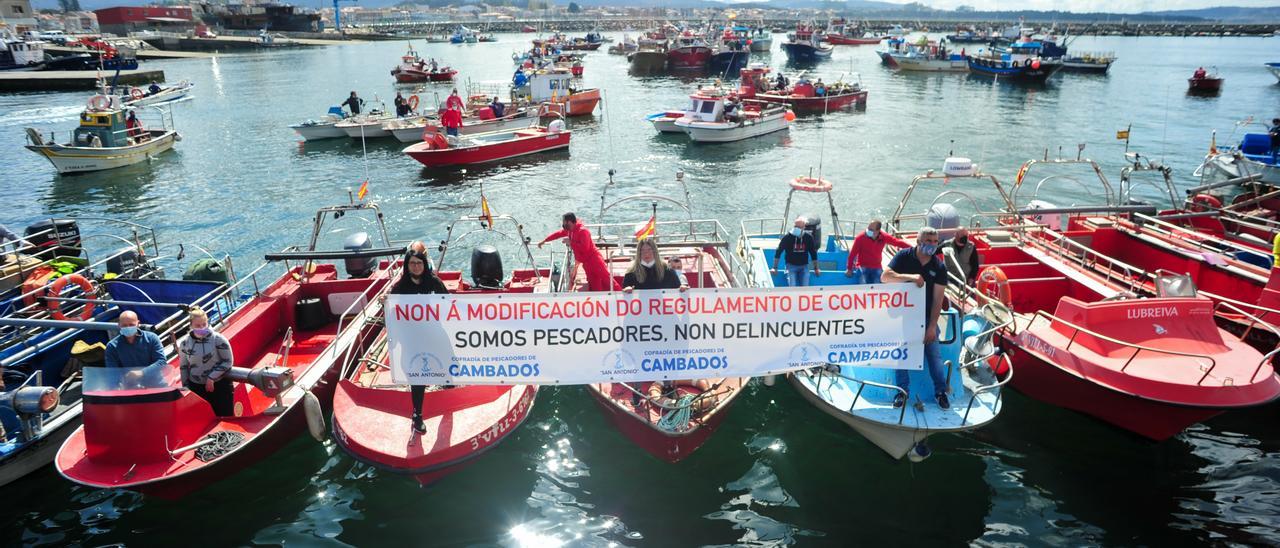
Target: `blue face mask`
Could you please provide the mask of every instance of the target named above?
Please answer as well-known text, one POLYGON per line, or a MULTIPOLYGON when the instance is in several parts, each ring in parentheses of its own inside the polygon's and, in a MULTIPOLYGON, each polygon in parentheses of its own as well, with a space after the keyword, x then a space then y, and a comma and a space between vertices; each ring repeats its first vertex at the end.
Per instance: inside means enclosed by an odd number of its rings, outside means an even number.
POLYGON ((211 328, 198 328, 192 330, 192 335, 193 333, 196 337, 203 338, 207 338, 211 333, 211 328))
POLYGON ((120 334, 126 337, 132 337, 137 336, 139 332, 139 328, 137 326, 121 327, 120 330, 120 334))
POLYGON ((878 231, 867 229, 865 232, 868 237, 873 239, 877 237, 878 233, 878 231))
POLYGON ((803 233, 803 229, 796 227, 795 227, 791 229, 791 234, 798 238, 799 237, 801 237, 803 233))
POLYGON ((922 243, 918 246, 922 252, 927 255, 932 255, 936 253, 938 246, 935 244, 922 243))

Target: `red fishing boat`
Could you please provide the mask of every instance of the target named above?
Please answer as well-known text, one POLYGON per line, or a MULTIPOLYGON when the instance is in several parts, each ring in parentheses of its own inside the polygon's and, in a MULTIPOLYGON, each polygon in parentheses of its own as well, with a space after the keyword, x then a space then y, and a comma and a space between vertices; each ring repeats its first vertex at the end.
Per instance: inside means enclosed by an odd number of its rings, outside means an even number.
POLYGON ((827 28, 823 41, 833 45, 873 45, 878 44, 884 39, 877 35, 870 35, 856 26, 850 28, 842 17, 831 20, 827 28))
MULTIPOLYGON (((412 429, 409 386, 395 384, 391 377, 386 336, 384 330, 367 358, 349 365, 343 374, 334 394, 332 427, 337 445, 358 461, 396 473, 411 475, 424 486, 466 466, 511 434, 528 417, 539 389, 535 385, 428 387, 423 400, 423 417, 427 432, 420 434, 412 429)), ((482 245, 473 250, 470 280, 465 280, 461 271, 439 270, 438 275, 452 294, 513 293, 546 292, 551 271, 533 266, 512 271, 510 279, 505 280, 494 248, 482 245)), ((501 223, 511 227, 524 248, 522 255, 533 261, 521 224, 509 215, 496 215, 491 217, 467 216, 448 226, 448 233, 436 264, 443 264, 447 250, 468 236, 495 232, 465 229, 456 239, 454 229, 469 225, 482 226, 501 223)))
POLYGON ((453 80, 458 71, 446 66, 440 67, 435 60, 425 61, 418 56, 417 52, 410 47, 403 57, 400 65, 393 69, 391 73, 399 83, 446 82, 453 80))
MULTIPOLYGON (((1067 259, 1064 251, 1046 245, 1043 237, 1019 233, 1052 230, 1048 227, 1011 222, 997 230, 970 230, 983 266, 975 292, 958 277, 947 289, 952 302, 969 311, 994 298, 1012 310, 1015 320, 1011 327, 999 332, 996 343, 1012 355, 1014 387, 1029 396, 1090 415, 1157 441, 1171 437, 1189 426, 1229 410, 1266 404, 1280 397, 1280 384, 1269 358, 1214 323, 1214 303, 1207 298, 1188 295, 1174 279, 1156 282, 1167 290, 1152 298, 1136 298, 1125 286, 1067 259)), ((985 179, 994 185, 1009 212, 1014 210, 1012 200, 994 177, 978 173, 953 171, 915 177, 890 222, 896 231, 910 230, 907 223, 942 219, 941 226, 963 226, 951 203, 937 204, 943 196, 976 204, 967 187, 985 179), (935 190, 947 189, 925 213, 904 215, 909 198, 925 182, 936 183, 935 190)), ((1008 212, 979 212, 973 217, 1008 218, 1008 212)), ((1049 216, 1060 212, 1049 208, 1040 212, 1049 216)), ((948 260, 949 269, 955 270, 954 261, 948 260)))
MULTIPOLYGON (((661 460, 674 463, 687 457, 703 444, 723 421, 730 407, 748 383, 749 378, 727 377, 707 380, 642 383, 602 383, 588 385, 588 390, 613 424, 630 440, 661 460)), ((660 238, 658 245, 665 261, 677 263, 678 272, 689 287, 740 287, 736 274, 736 257, 728 247, 729 236, 717 220, 686 219, 658 222, 655 212, 652 233, 660 238)), ((619 285, 634 260, 636 247, 635 223, 590 225, 591 230, 598 235, 597 247, 602 251, 607 266, 619 285)), ((561 279, 560 291, 587 291, 586 273, 577 271, 569 256, 560 271, 570 273, 561 279)), ((607 205, 602 194, 600 220, 611 209, 621 204, 636 201, 654 203, 654 195, 627 196, 607 205)), ((683 201, 664 199, 684 206, 683 211, 690 211, 683 201)), ((677 174, 677 181, 684 185, 682 174, 677 174)))
POLYGON ((1202 66, 1196 70, 1192 77, 1188 79, 1188 91, 1192 93, 1215 93, 1220 91, 1224 79, 1219 76, 1215 69, 1213 74, 1208 74, 1202 66))
POLYGON ((544 105, 544 111, 568 117, 591 115, 601 100, 600 90, 596 88, 578 88, 572 80, 574 76, 570 69, 557 67, 534 71, 527 75, 527 85, 512 90, 512 102, 527 105, 544 105))
MULTIPOLYGON (((382 216, 375 205, 355 204, 318 210, 309 246, 268 255, 269 265, 283 260, 286 272, 227 318, 221 331, 231 344, 238 367, 233 368, 235 416, 217 418, 205 400, 180 385, 177 361, 140 368, 84 368, 83 425, 61 446, 55 461, 58 471, 69 480, 90 487, 127 489, 174 500, 258 462, 309 427, 315 435, 323 434, 321 402, 328 404, 339 365, 362 354, 370 338, 370 320, 380 307, 378 297, 386 289, 389 264, 376 257, 403 253, 386 241, 385 227, 379 226, 386 247, 373 249, 364 233, 349 236, 346 251, 319 251, 315 247, 326 219, 370 209, 380 223, 382 216), (349 278, 341 279, 335 265, 314 263, 319 260, 344 260, 349 278)), ((236 290, 254 291, 263 266, 241 279, 236 290)))
POLYGON ((403 150, 405 154, 429 167, 439 167, 476 164, 550 151, 569 148, 571 132, 563 128, 563 121, 553 120, 547 127, 535 126, 529 128, 476 134, 459 137, 447 137, 438 133, 420 143, 413 144, 403 150))
POLYGON ((705 69, 712 56, 713 52, 710 46, 702 36, 687 30, 669 42, 667 54, 667 67, 674 70, 686 70, 705 69))
POLYGON ((742 98, 785 104, 797 112, 808 113, 821 113, 852 107, 864 107, 869 93, 858 83, 848 83, 840 81, 822 85, 822 94, 818 92, 818 83, 803 79, 791 84, 784 89, 779 90, 772 87, 774 83, 768 77, 770 69, 762 64, 755 63, 741 71, 739 94, 742 98))

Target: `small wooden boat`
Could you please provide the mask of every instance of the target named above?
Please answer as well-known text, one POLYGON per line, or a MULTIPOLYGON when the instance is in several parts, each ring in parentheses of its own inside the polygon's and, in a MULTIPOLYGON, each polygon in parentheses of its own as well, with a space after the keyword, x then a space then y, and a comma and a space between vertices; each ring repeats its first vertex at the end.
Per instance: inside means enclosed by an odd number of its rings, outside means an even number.
POLYGON ((1210 94, 1220 92, 1224 79, 1215 71, 1211 74, 1207 73, 1203 68, 1199 68, 1188 81, 1188 93, 1201 93, 1210 94))
POLYGON ((563 129, 563 121, 555 120, 545 127, 539 126, 522 129, 483 133, 460 137, 449 137, 436 133, 431 139, 411 145, 403 150, 405 154, 428 167, 439 167, 485 163, 569 147, 571 132, 563 129))
POLYGON ((403 57, 401 64, 394 68, 391 73, 398 83, 449 82, 454 79, 458 71, 447 66, 441 67, 433 60, 429 62, 422 59, 411 46, 403 57))
POLYGON ((741 78, 738 94, 745 99, 754 99, 767 102, 787 105, 798 113, 818 113, 831 112, 851 107, 865 107, 869 92, 858 82, 849 83, 842 80, 823 85, 820 94, 816 83, 802 78, 781 90, 771 89, 772 82, 768 78, 769 68, 761 64, 753 64, 741 72, 741 78))
MULTIPOLYGON (((340 365, 363 354, 369 343, 371 321, 381 308, 379 296, 389 287, 387 273, 393 264, 376 257, 404 253, 386 241, 386 228, 379 225, 386 247, 372 248, 367 237, 349 239, 356 244, 343 251, 318 251, 314 245, 326 231, 325 220, 370 209, 379 223, 383 217, 375 205, 355 204, 318 209, 309 246, 267 255, 268 261, 285 261, 285 273, 230 315, 221 330, 231 344, 238 365, 230 373, 235 383, 235 416, 217 418, 205 400, 179 385, 177 361, 144 368, 84 368, 84 426, 73 433, 58 452, 55 463, 60 474, 74 482, 94 488, 123 488, 174 500, 255 464, 310 426, 314 435, 323 435, 321 402, 328 404, 340 365), (320 260, 344 260, 349 278, 342 280, 336 267, 320 260)), ((256 285, 259 270, 240 278, 256 285)))
MULTIPOLYGON (((686 458, 706 442, 724 420, 730 408, 751 379, 742 377, 726 377, 705 380, 644 383, 639 388, 629 383, 600 383, 587 385, 589 392, 614 425, 623 435, 658 459, 673 463, 686 458)), ((661 247, 664 260, 680 259, 681 263, 679 274, 691 288, 708 287, 741 287, 735 274, 736 258, 729 249, 729 236, 717 220, 682 219, 654 222, 654 231, 662 237, 661 247)), ((635 244, 635 223, 589 225, 593 233, 598 234, 596 245, 603 252, 607 267, 619 283, 632 263, 635 244)), ((558 291, 585 292, 588 287, 585 273, 567 261, 559 270, 564 273, 558 291)), ((627 202, 653 203, 653 195, 626 196, 606 206, 602 195, 602 211, 607 211, 627 202)))
POLYGON ((843 18, 837 18, 830 21, 822 40, 832 45, 871 45, 878 44, 883 40, 882 36, 869 34, 856 26, 849 27, 843 18))
MULTIPOLYGON (((393 382, 387 358, 387 342, 384 330, 366 358, 348 365, 335 391, 332 428, 338 447, 358 461, 395 473, 411 475, 421 484, 427 485, 461 469, 494 447, 518 428, 528 416, 536 399, 538 387, 533 385, 496 386, 472 385, 444 387, 428 386, 423 398, 423 417, 427 432, 419 434, 412 429, 410 387, 393 382)), ((455 270, 438 271, 438 275, 453 295, 546 292, 551 270, 533 265, 513 270, 507 280, 502 272, 478 272, 482 267, 473 259, 471 280, 465 280, 462 272, 455 270), (494 287, 477 276, 487 276, 499 281, 494 287)), ((496 215, 492 217, 466 216, 451 224, 436 264, 443 264, 446 252, 470 235, 490 233, 484 230, 454 229, 470 226, 486 226, 490 222, 510 228, 524 248, 522 256, 533 259, 521 224, 509 215, 496 215)), ((497 253, 480 247, 475 248, 477 253, 497 253)))
POLYGON ((160 127, 156 129, 128 128, 126 121, 126 108, 118 106, 113 97, 102 95, 95 95, 80 116, 80 124, 72 134, 70 142, 58 145, 51 137, 48 142, 35 128, 26 128, 27 148, 46 157, 60 174, 90 172, 122 167, 146 161, 172 148, 181 136, 173 129, 171 113, 159 111, 160 127))
POLYGON ((806 63, 829 59, 834 51, 833 45, 823 42, 822 37, 813 24, 798 24, 796 31, 788 35, 787 40, 781 46, 789 61, 797 63, 806 63))

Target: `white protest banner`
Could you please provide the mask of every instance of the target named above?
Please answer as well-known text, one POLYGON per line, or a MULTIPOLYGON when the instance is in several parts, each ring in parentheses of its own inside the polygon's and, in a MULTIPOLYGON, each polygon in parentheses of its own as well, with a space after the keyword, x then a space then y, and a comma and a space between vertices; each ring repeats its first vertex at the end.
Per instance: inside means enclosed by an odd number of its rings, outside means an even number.
POLYGON ((921 369, 925 319, 923 290, 911 284, 880 284, 873 286, 835 286, 763 289, 711 289, 638 291, 631 293, 513 293, 466 295, 389 295, 386 312, 393 380, 402 384, 569 384, 760 376, 834 363, 864 367, 921 369))

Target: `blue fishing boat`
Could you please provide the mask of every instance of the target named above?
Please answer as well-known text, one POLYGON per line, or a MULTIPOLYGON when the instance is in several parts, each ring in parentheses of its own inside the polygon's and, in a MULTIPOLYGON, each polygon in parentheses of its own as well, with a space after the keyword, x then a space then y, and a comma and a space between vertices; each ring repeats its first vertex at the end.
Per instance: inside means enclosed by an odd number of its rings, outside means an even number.
POLYGON ((1042 83, 1063 67, 1062 59, 1051 59, 1042 57, 1043 45, 1038 42, 1017 42, 1004 47, 994 47, 985 52, 981 51, 974 55, 969 55, 966 59, 970 73, 985 76, 1021 82, 1042 83))
POLYGON ((1265 65, 1272 75, 1276 77, 1280 84, 1280 62, 1272 62, 1270 63, 1266 63, 1265 65))
POLYGON ((822 35, 814 24, 800 24, 794 32, 788 35, 787 40, 782 44, 782 48, 791 62, 805 63, 828 59, 830 58, 834 50, 833 46, 822 41, 822 35))
POLYGON ((1271 140, 1268 133, 1247 133, 1236 147, 1218 149, 1208 155, 1200 167, 1194 172, 1197 177, 1206 171, 1229 179, 1256 176, 1261 182, 1280 186, 1280 156, 1271 149, 1271 140))
POLYGON ((0 318, 0 372, 4 382, 0 392, 0 487, 50 463, 65 438, 80 424, 82 368, 102 366, 104 345, 114 333, 117 318, 123 311, 134 311, 144 326, 149 326, 170 344, 186 332, 187 308, 196 304, 207 310, 214 323, 235 307, 236 299, 228 287, 222 262, 213 259, 194 261, 184 280, 164 280, 162 263, 174 260, 161 257, 151 229, 130 223, 108 223, 126 227, 128 235, 80 233, 79 221, 58 218, 30 226, 17 251, 5 256, 35 280, 3 293, 4 314, 0 318), (83 243, 104 238, 110 247, 126 241, 126 246, 90 263, 83 243), (24 264, 18 257, 39 257, 47 255, 55 258, 24 264))
MULTIPOLYGON (((789 375, 790 381, 803 397, 818 408, 844 422, 894 458, 921 461, 932 453, 925 442, 930 435, 942 432, 962 432, 977 429, 993 421, 1002 409, 1001 387, 1012 377, 1007 358, 991 346, 992 336, 1013 317, 999 303, 963 314, 954 308, 943 312, 939 322, 942 353, 947 369, 951 406, 944 410, 929 398, 920 399, 918 395, 933 393, 928 370, 909 370, 909 402, 901 407, 894 407, 895 397, 905 392, 895 385, 895 370, 834 363, 789 375)), ((817 215, 806 215, 809 229, 821 245, 817 256, 823 275, 810 277, 810 285, 835 286, 855 284, 855 279, 845 277, 842 271, 860 224, 839 218, 831 196, 832 184, 809 176, 793 179, 782 218, 743 220, 740 246, 750 287, 786 287, 786 271, 771 271, 774 251, 784 233, 792 224, 792 203, 797 194, 825 194, 831 221, 830 234, 823 236, 822 221, 817 215)))
POLYGON ((736 26, 724 29, 719 40, 714 43, 712 56, 707 64, 711 72, 722 75, 733 76, 747 66, 750 56, 750 49, 749 28, 741 26, 736 26))

